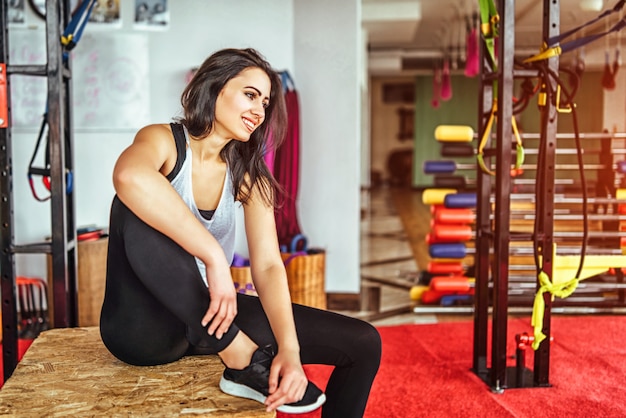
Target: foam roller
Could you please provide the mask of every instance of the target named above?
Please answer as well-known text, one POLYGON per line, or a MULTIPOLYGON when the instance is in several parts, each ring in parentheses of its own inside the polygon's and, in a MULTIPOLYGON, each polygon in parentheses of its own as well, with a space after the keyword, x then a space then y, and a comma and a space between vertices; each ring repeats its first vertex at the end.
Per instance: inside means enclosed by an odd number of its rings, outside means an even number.
POLYGON ((457 165, 455 161, 448 160, 444 161, 425 161, 423 164, 423 170, 424 174, 451 174, 455 172, 457 168, 457 165))
POLYGON ((439 205, 444 204, 444 200, 448 194, 454 194, 458 191, 455 189, 425 189, 422 194, 422 202, 427 205, 439 205))
POLYGON ((620 173, 625 174, 626 172, 626 161, 619 161, 618 163, 617 161, 616 171, 620 173))
POLYGON ((437 141, 444 142, 471 142, 474 138, 474 132, 472 127, 464 125, 439 125, 435 130, 435 137, 437 141))
POLYGON ((473 236, 472 228, 467 225, 455 225, 437 224, 432 228, 431 233, 432 237, 435 242, 465 242, 471 240, 473 236))
POLYGON ((476 202, 477 198, 475 193, 455 193, 457 194, 444 196, 444 206, 448 208, 472 208, 476 206, 476 202))
POLYGON ((443 293, 434 291, 429 289, 429 290, 424 291, 421 295, 420 302, 423 304, 431 305, 432 304, 438 304, 441 299, 441 298, 446 295, 443 293))
POLYGON ((460 262, 436 262, 432 261, 428 263, 427 270, 430 273, 436 275, 446 275, 444 274, 462 275, 465 270, 463 264, 460 262))
POLYGON ((446 157, 472 157, 476 154, 474 148, 471 144, 463 143, 454 143, 442 143, 440 150, 441 156, 446 157))
POLYGON ((438 258, 461 259, 467 257, 467 249, 464 243, 442 243, 440 244, 433 244, 429 246, 429 255, 433 258, 438 258))
POLYGON ((458 295, 446 295, 441 297, 440 304, 442 306, 450 306, 465 305, 465 306, 473 304, 473 295, 469 294, 462 295, 458 295))
POLYGON ((445 208, 442 201, 442 204, 436 204, 430 205, 430 211, 431 215, 434 215, 438 211, 445 208))
POLYGON ((438 210, 433 213, 433 220, 438 224, 470 224, 475 222, 476 217, 475 213, 472 209, 464 208, 447 208, 443 208, 438 210))
POLYGON ((430 284, 430 288, 435 291, 442 292, 446 292, 467 293, 471 292, 474 288, 474 281, 464 276, 437 276, 432 278, 430 284))
POLYGON ((436 187, 463 189, 467 187, 467 179, 463 176, 452 176, 446 175, 442 176, 440 175, 436 175, 433 182, 436 187))
POLYGON ((626 200, 626 189, 617 189, 616 194, 616 199, 619 200, 626 200))

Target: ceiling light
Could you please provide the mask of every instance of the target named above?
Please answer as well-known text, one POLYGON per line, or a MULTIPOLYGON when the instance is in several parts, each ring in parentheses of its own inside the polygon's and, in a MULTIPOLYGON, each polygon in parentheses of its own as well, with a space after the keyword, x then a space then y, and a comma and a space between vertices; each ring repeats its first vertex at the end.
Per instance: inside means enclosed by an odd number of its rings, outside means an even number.
POLYGON ((603 8, 603 0, 581 0, 579 5, 582 10, 585 11, 591 11, 598 12, 602 10, 603 8))

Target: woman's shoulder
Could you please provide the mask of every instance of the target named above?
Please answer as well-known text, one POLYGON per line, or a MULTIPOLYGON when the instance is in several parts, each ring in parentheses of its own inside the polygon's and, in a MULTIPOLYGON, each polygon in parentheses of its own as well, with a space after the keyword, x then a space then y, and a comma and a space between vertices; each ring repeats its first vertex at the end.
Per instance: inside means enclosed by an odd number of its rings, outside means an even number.
POLYGON ((175 161, 177 155, 176 146, 170 125, 168 124, 151 124, 143 127, 137 131, 132 147, 140 149, 155 156, 159 159, 165 160, 165 165, 173 165, 168 163, 170 160, 175 161))
POLYGON ((162 140, 167 139, 171 141, 172 139, 172 132, 171 128, 169 124, 151 124, 143 127, 137 132, 136 137, 138 139, 146 139, 153 138, 156 140, 162 140))

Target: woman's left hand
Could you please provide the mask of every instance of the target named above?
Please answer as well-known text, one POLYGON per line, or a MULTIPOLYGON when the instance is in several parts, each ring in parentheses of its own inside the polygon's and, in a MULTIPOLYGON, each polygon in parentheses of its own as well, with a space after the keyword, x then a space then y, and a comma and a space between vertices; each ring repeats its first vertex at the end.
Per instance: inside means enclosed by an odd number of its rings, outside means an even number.
POLYGON ((268 411, 272 411, 282 405, 300 401, 304 396, 307 387, 308 381, 301 364, 300 359, 299 352, 295 350, 279 350, 278 353, 273 359, 270 371, 269 384, 269 395, 265 402, 268 411))

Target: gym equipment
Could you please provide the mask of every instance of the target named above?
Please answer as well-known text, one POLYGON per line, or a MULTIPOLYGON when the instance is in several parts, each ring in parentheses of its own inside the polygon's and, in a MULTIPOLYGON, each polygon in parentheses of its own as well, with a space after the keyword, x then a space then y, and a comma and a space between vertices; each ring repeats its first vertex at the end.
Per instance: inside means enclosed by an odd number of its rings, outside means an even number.
POLYGON ((433 221, 437 224, 470 224, 474 222, 476 218, 476 214, 473 210, 466 208, 449 208, 443 207, 433 212, 432 217, 433 221))
POLYGON ((430 284, 430 288, 435 291, 442 292, 451 292, 468 293, 474 290, 474 284, 475 280, 464 276, 438 276, 432 278, 430 284))
POLYGON ((447 194, 444 198, 444 206, 448 208, 471 208, 476 207, 476 193, 457 193, 455 194, 447 194))
POLYGON ((429 254, 431 258, 440 259, 462 259, 469 255, 473 255, 475 250, 471 248, 467 248, 464 243, 451 243, 439 244, 436 243, 429 245, 429 254))
POLYGON ((459 275, 464 274, 465 268, 462 263, 458 262, 452 262, 430 261, 427 266, 428 273, 433 274, 437 274, 441 275, 446 274, 455 274, 459 275))
POLYGON ((474 237, 474 233, 471 226, 467 225, 434 224, 431 228, 430 234, 429 234, 431 242, 464 242, 472 240, 474 237))
POLYGON ((446 157, 473 157, 475 154, 475 149, 471 144, 467 143, 445 142, 441 144, 440 152, 441 156, 446 157))
MULTIPOLYGON (((459 164, 452 160, 432 160, 423 162, 423 170, 424 174, 452 174, 458 170, 476 170, 476 164, 459 164)), ((554 169, 563 171, 570 170, 577 170, 581 167, 575 164, 557 164, 554 169)), ((583 168, 590 170, 599 170, 608 168, 603 164, 585 164, 583 168)), ((611 166, 611 169, 618 170, 622 169, 626 171, 626 162, 621 162, 611 166)), ((537 168, 536 164, 527 164, 519 166, 519 169, 524 170, 536 170, 537 168)))
POLYGON ((425 189, 422 193, 422 202, 427 205, 440 205, 444 204, 444 200, 447 195, 457 193, 457 189, 425 189))
POLYGON ((417 286, 412 286, 409 293, 410 297, 410 299, 414 301, 418 301, 421 300, 423 293, 429 289, 429 287, 424 285, 415 285, 417 286))
POLYGON ((470 126, 460 125, 439 125, 435 130, 434 136, 437 141, 444 142, 471 142, 474 138, 474 130, 470 126))

